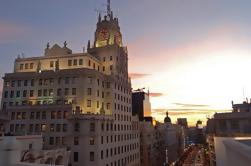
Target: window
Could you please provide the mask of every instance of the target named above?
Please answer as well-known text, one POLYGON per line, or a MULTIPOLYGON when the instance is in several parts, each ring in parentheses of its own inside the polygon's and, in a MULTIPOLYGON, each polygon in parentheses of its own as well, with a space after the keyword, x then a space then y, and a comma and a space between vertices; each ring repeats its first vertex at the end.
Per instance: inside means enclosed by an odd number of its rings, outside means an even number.
POLYGON ((76 88, 72 88, 72 95, 76 95, 76 88))
POLYGON ((29 127, 29 132, 33 132, 33 124, 30 124, 29 127))
POLYGON ((16 93, 16 97, 20 97, 20 91, 17 91, 16 93))
POLYGON ((23 97, 26 97, 27 95, 27 90, 24 90, 23 93, 23 97))
POLYGON ((79 137, 74 137, 74 145, 79 145, 79 137))
POLYGON ((24 80, 24 86, 28 86, 28 80, 24 80))
POLYGON ((87 100, 87 107, 91 107, 91 100, 87 100))
POLYGON ((79 59, 79 65, 83 65, 83 59, 79 59))
POLYGON ((43 92, 43 96, 47 96, 48 95, 47 90, 48 89, 44 89, 43 92))
POLYGON ((99 101, 97 101, 97 108, 99 108, 99 101))
POLYGON ((103 73, 105 70, 105 66, 103 66, 103 73))
POLYGON ((91 61, 89 59, 88 64, 88 66, 91 66, 91 61))
POLYGON ((65 80, 65 84, 69 84, 69 77, 66 77, 65 80))
POLYGON ((110 55, 110 61, 114 60, 113 59, 112 55, 111 57, 110 55))
POLYGON ((21 85, 21 80, 18 80, 17 82, 17 86, 20 87, 21 85))
POLYGON ((65 88, 65 94, 66 96, 69 95, 69 88, 65 88))
POLYGON ((4 94, 4 98, 8 98, 8 91, 5 91, 4 94))
POLYGON ((15 81, 11 81, 11 87, 14 87, 15 85, 15 81))
POLYGON ((54 132, 55 130, 54 124, 50 124, 50 132, 54 132))
POLYGON ((90 88, 87 89, 87 94, 90 95, 92 94, 92 89, 90 88))
POLYGON ((94 137, 90 137, 90 145, 94 145, 95 141, 94 143, 94 137))
POLYGON ((52 111, 51 114, 51 119, 56 119, 56 111, 52 111))
POLYGON ((77 59, 74 59, 73 61, 73 65, 76 66, 77 64, 77 59))
POLYGON ((107 103, 107 108, 109 111, 110 107, 110 103, 107 103))
POLYGON ((111 64, 110 66, 110 70, 113 70, 113 66, 111 64))
POLYGON ((50 137, 49 140, 49 144, 52 145, 54 144, 54 137, 50 137))
POLYGON ((92 77, 89 76, 88 79, 88 83, 91 84, 92 82, 92 77))
POLYGON ((46 119, 46 111, 43 111, 42 114, 42 119, 46 119))
POLYGON ((68 116, 68 112, 66 111, 64 111, 63 117, 65 120, 68 116))
POLYGON ((56 132, 60 132, 61 130, 61 126, 62 125, 58 124, 56 126, 56 132))
POLYGON ((36 119, 40 119, 40 112, 36 112, 36 119))
POLYGON ((90 130, 91 132, 95 132, 95 124, 96 123, 92 122, 90 124, 90 130))
POLYGON ((10 96, 10 98, 13 98, 14 96, 14 91, 11 91, 10 96))
POLYGON ((56 145, 59 145, 60 143, 60 137, 56 137, 56 142, 55 140, 56 145))
POLYGON ((103 150, 101 150, 101 159, 103 159, 103 150))
POLYGON ((62 94, 62 89, 57 89, 57 96, 61 96, 62 94))
POLYGON ((28 69, 28 63, 25 63, 25 69, 28 69))
POLYGON ((41 97, 42 95, 42 90, 38 90, 38 97, 41 97))
POLYGON ((34 63, 30 63, 30 69, 33 69, 34 65, 34 63))
POLYGON ((63 124, 63 130, 62 128, 63 132, 67 132, 67 124, 63 124))
POLYGON ((54 66, 54 61, 50 61, 50 68, 53 68, 54 66))
POLYGON ((49 89, 49 96, 53 96, 53 89, 49 89))
POLYGON ((31 112, 30 115, 30 119, 34 119, 35 115, 34 112, 31 112))
POLYGON ((31 86, 34 86, 34 79, 32 79, 31 82, 31 86))
POLYGON ((39 86, 42 86, 43 82, 43 80, 41 79, 39 79, 39 86))
POLYGON ((28 96, 33 97, 34 95, 34 90, 30 90, 30 95, 28 96))
POLYGON ((75 123, 74 127, 74 131, 77 132, 81 131, 80 130, 80 126, 79 123, 75 123))
POLYGON ((68 60, 68 66, 72 66, 72 60, 68 60))
POLYGON ((24 64, 20 64, 20 70, 23 70, 24 66, 24 64))
POLYGON ((74 162, 78 162, 78 152, 74 152, 74 162))
POLYGON ((94 152, 90 152, 90 161, 94 161, 94 152))
POLYGON ((61 111, 57 111, 57 119, 61 119, 62 118, 62 114, 61 111))
POLYGON ((41 127, 41 131, 44 132, 46 131, 46 124, 42 124, 41 127))
POLYGON ((103 62, 107 61, 106 60, 105 56, 104 58, 103 56, 103 62))

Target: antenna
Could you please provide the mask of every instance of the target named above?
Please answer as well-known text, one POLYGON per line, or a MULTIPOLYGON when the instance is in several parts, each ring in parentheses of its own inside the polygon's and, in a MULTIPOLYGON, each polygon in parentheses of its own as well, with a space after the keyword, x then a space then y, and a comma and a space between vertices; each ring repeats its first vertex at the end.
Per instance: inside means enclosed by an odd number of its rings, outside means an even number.
POLYGON ((111 8, 110 4, 111 4, 110 0, 107 0, 107 16, 111 17, 109 16, 111 16, 111 8))

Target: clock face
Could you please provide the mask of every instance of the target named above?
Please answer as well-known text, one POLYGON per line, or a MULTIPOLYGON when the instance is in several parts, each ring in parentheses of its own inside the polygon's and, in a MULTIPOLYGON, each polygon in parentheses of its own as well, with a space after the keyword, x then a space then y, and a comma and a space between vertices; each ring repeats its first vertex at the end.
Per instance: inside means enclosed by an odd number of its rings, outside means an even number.
POLYGON ((109 34, 107 29, 102 29, 99 33, 99 38, 102 40, 107 40, 109 38, 109 34))

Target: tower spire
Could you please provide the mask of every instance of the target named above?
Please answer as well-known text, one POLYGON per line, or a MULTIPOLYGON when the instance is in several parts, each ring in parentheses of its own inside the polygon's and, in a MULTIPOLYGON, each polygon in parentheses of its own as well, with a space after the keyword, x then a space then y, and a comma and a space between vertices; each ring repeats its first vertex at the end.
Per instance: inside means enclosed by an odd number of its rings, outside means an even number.
POLYGON ((111 15, 111 4, 110 0, 107 0, 107 15, 110 19, 111 15))

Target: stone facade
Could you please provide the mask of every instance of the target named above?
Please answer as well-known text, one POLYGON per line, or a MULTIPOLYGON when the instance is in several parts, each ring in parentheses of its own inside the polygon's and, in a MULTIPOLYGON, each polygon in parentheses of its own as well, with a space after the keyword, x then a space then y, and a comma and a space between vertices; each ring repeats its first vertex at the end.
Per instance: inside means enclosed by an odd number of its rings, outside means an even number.
POLYGON ((139 122, 137 117, 132 116, 131 99, 131 82, 128 76, 128 57, 127 48, 122 45, 122 37, 119 26, 118 19, 113 17, 112 11, 108 11, 104 18, 99 17, 95 34, 95 40, 92 47, 89 40, 87 47, 87 52, 81 53, 74 53, 68 47, 65 41, 63 48, 56 44, 51 47, 47 44, 44 55, 40 57, 22 58, 18 57, 15 61, 13 73, 8 73, 3 77, 4 83, 2 101, 2 111, 7 113, 10 121, 5 125, 5 132, 17 135, 42 134, 43 138, 43 148, 48 149, 66 147, 71 150, 70 160, 70 164, 74 166, 89 166, 93 165, 98 166, 121 166, 125 165, 132 166, 136 166, 140 165, 139 141, 139 122))

